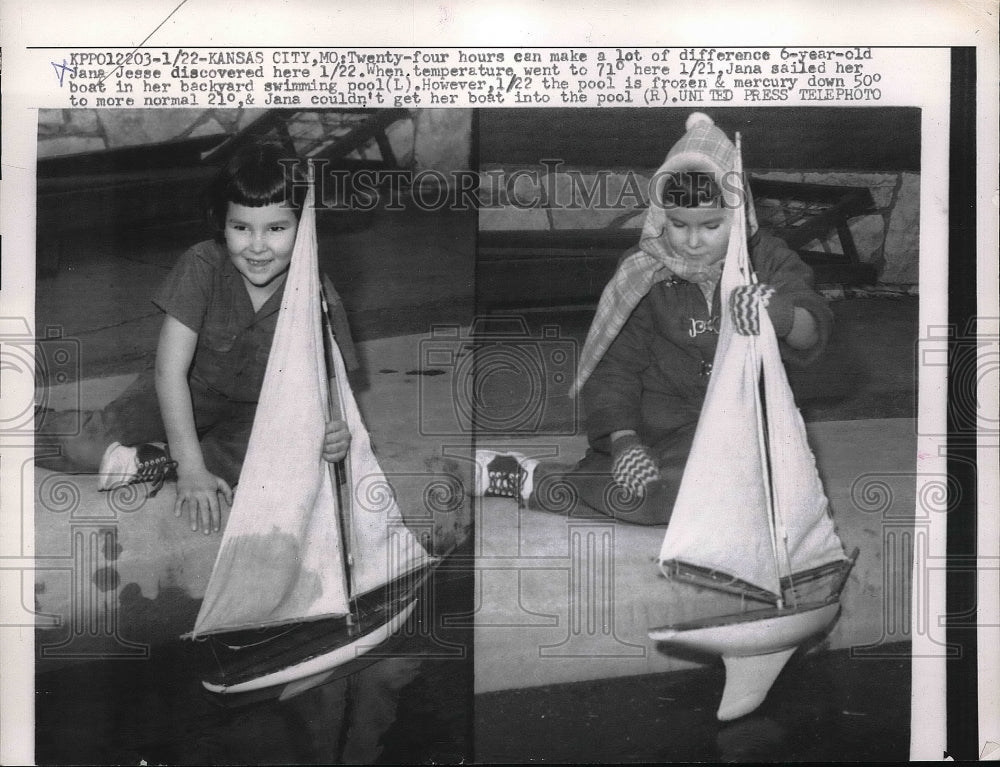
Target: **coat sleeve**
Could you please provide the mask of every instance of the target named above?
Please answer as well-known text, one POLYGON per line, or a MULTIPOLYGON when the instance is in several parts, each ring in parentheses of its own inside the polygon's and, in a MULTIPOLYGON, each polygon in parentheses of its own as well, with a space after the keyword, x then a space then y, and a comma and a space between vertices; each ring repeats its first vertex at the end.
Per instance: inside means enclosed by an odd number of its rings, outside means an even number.
POLYGON ((650 364, 652 319, 648 294, 640 302, 589 377, 582 390, 583 404, 588 440, 595 449, 607 452, 608 448, 608 435, 615 431, 629 429, 639 431, 641 426, 642 375, 650 364))
POLYGON ((812 315, 816 322, 819 340, 812 348, 803 350, 793 348, 780 339, 779 346, 783 359, 796 366, 807 365, 817 359, 826 348, 833 326, 833 315, 825 298, 814 290, 813 272, 809 266, 781 240, 773 236, 762 233, 752 250, 752 260, 760 280, 775 288, 776 293, 791 301, 794 306, 802 307, 812 315))

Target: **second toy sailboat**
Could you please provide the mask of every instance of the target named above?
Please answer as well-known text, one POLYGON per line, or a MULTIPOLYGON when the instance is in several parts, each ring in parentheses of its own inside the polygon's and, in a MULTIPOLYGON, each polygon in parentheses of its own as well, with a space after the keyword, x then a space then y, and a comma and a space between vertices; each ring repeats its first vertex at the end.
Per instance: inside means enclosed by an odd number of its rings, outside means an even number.
MULTIPOLYGON (((804 640, 830 626, 839 611, 839 595, 857 554, 846 557, 829 513, 827 500, 780 357, 777 340, 764 306, 760 306, 758 335, 739 335, 728 310, 723 315, 712 374, 693 445, 659 558, 661 572, 676 581, 740 595, 747 601, 769 606, 733 614, 650 629, 649 637, 666 643, 721 655, 726 666, 726 685, 717 715, 720 720, 735 719, 757 709, 790 656, 804 640)), ((756 282, 747 248, 744 206, 734 211, 729 245, 720 288, 723 308, 736 287, 756 282)), ((736 171, 742 176, 740 141, 737 134, 736 171)))

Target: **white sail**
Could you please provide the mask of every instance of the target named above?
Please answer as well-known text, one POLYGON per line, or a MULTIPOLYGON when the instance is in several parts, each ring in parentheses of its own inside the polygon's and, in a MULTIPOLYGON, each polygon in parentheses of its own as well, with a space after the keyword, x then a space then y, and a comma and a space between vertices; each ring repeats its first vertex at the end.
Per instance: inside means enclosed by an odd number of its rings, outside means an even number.
MULTIPOLYGON (((339 499, 330 466, 321 456, 330 399, 328 372, 325 364, 313 194, 310 190, 303 209, 248 449, 220 549, 192 636, 348 614, 351 594, 374 588, 427 559, 427 553, 403 525, 394 497, 375 508, 364 505, 344 527, 350 531, 354 572, 349 575, 339 514, 354 511, 351 488, 344 488, 339 499)), ((348 475, 387 486, 347 381, 343 361, 334 343, 334 375, 341 407, 352 433, 348 475)))
MULTIPOLYGON (((765 310, 760 311, 760 336, 744 336, 735 331, 727 302, 733 289, 754 281, 746 241, 745 210, 735 209, 720 291, 722 319, 715 361, 693 444, 660 554, 661 567, 670 574, 672 563, 708 570, 756 586, 775 596, 781 596, 781 577, 845 558, 828 511, 828 504, 806 436, 804 424, 795 404, 780 357, 775 332, 765 310), (762 369, 764 379, 763 398, 759 384, 762 369)), ((737 138, 736 171, 742 175, 742 162, 737 138)))
POLYGON ((350 468, 348 480, 351 489, 343 494, 351 513, 347 528, 350 538, 347 548, 353 555, 350 571, 350 596, 364 594, 428 562, 430 556, 405 524, 393 489, 382 470, 372 447, 370 437, 348 382, 342 357, 334 345, 333 359, 337 397, 341 405, 341 416, 348 424, 352 437, 348 464, 350 468))

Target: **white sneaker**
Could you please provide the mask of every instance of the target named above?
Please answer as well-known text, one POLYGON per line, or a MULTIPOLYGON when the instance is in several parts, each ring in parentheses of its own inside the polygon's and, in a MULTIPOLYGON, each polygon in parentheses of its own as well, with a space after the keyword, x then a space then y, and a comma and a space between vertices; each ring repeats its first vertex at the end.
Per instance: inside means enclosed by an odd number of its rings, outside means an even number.
POLYGON ((125 446, 118 442, 112 442, 103 454, 99 470, 98 483, 98 491, 108 491, 138 482, 154 482, 149 495, 154 497, 163 484, 165 480, 176 476, 176 462, 170 459, 165 443, 147 443, 135 446, 125 446))
POLYGON ((533 489, 533 473, 539 461, 516 452, 500 452, 481 448, 475 452, 476 469, 474 481, 474 495, 478 497, 505 497, 516 498, 526 503, 533 489))

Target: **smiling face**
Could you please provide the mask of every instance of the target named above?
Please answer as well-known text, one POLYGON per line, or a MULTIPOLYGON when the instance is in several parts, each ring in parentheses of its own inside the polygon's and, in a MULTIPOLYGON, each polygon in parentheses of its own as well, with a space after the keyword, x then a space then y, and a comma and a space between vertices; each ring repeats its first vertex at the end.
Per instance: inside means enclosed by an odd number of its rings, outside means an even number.
POLYGON ((231 262, 240 273, 250 291, 277 287, 280 280, 288 271, 295 241, 298 222, 294 211, 277 203, 259 207, 249 207, 229 202, 224 229, 225 242, 231 262))
POLYGON ((724 258, 727 252, 733 212, 725 208, 717 206, 705 207, 685 208, 675 207, 666 210, 666 223, 664 234, 675 254, 693 265, 709 266, 724 258))

